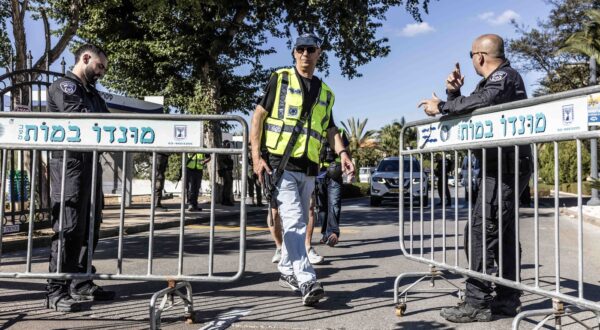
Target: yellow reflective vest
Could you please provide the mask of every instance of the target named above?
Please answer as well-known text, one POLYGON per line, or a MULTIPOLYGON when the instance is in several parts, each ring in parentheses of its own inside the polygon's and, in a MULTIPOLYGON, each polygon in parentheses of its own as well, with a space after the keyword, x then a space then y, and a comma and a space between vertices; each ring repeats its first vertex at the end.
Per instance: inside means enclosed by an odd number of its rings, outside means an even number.
POLYGON ((206 156, 202 153, 196 153, 191 156, 188 160, 186 167, 191 169, 198 170, 203 170, 204 166, 203 162, 206 156))
MULTIPOLYGON (((277 76, 277 85, 274 106, 264 124, 264 137, 265 145, 269 153, 276 155, 283 156, 286 147, 289 143, 293 130, 298 120, 302 119, 303 101, 303 94, 300 79, 296 74, 294 68, 284 68, 272 74, 277 76)), ((290 157, 299 158, 306 153, 309 160, 319 165, 319 158, 322 141, 326 136, 326 130, 328 126, 334 101, 333 91, 322 81, 319 95, 312 107, 312 113, 304 124, 292 151, 290 157)))

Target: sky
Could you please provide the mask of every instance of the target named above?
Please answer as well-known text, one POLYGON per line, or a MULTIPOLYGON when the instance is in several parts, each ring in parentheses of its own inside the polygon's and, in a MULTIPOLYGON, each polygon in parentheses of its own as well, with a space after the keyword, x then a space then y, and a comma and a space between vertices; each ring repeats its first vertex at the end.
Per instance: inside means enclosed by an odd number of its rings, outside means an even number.
MULTIPOLYGON (((362 77, 349 80, 341 75, 337 60, 330 55, 330 73, 328 77, 316 72, 333 90, 336 96, 334 115, 337 124, 350 118, 368 119, 367 129, 377 130, 383 126, 403 117, 408 122, 425 118, 424 112, 416 107, 420 100, 431 97, 432 91, 445 100, 444 81, 458 61, 466 81, 462 89, 463 94, 469 94, 481 78, 474 72, 469 55, 472 41, 481 34, 494 33, 508 39, 519 37, 509 20, 514 19, 527 28, 535 27, 538 20, 547 18, 550 8, 544 0, 442 0, 438 1, 432 0, 429 5, 429 14, 423 14, 421 23, 416 22, 402 7, 391 9, 377 37, 388 37, 391 53, 387 57, 375 59, 370 63, 359 68, 362 77)), ((290 52, 284 40, 271 39, 268 46, 274 46, 279 52, 262 59, 265 67, 291 66, 290 52)), ((27 19, 28 46, 36 59, 43 52, 43 27, 40 22, 27 19)), ((530 96, 542 75, 536 72, 522 73, 530 96)), ((68 67, 73 64, 73 56, 68 50, 63 55, 68 67)), ((52 70, 60 71, 59 60, 53 64, 52 70)))

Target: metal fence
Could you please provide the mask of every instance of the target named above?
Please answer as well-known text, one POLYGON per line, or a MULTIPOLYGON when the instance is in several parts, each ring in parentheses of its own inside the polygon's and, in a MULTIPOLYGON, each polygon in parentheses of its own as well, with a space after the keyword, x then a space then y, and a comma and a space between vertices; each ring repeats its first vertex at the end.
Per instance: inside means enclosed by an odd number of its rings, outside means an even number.
MULTIPOLYGON (((49 227, 50 223, 49 206, 50 202, 48 190, 49 184, 45 171, 45 160, 49 159, 48 153, 42 153, 37 171, 38 191, 32 194, 28 189, 30 178, 29 174, 33 172, 29 160, 22 150, 9 150, 7 155, 9 172, 5 181, 8 187, 7 204, 8 208, 1 219, 4 229, 4 233, 25 232, 31 215, 27 211, 29 203, 36 203, 36 211, 31 219, 37 222, 38 226, 49 227), (37 200, 30 197, 36 196, 37 200)), ((23 70, 12 70, 0 76, 0 112, 44 112, 47 89, 53 81, 65 74, 65 65, 64 58, 61 62, 61 72, 51 72, 47 63, 46 70, 32 69, 32 57, 29 53, 27 62, 28 68, 23 70)))
MULTIPOLYGON (((60 113, 15 113, 5 112, 0 114, 1 176, 0 191, 5 191, 7 179, 9 153, 14 150, 31 156, 31 179, 29 183, 32 194, 37 194, 39 181, 37 171, 41 153, 61 151, 65 160, 68 152, 90 152, 93 156, 92 187, 97 187, 98 158, 101 152, 121 152, 123 161, 122 171, 127 171, 129 158, 126 153, 137 152, 147 152, 152 154, 152 202, 156 180, 157 153, 180 153, 182 157, 182 180, 186 183, 186 155, 194 153, 208 153, 212 159, 210 165, 211 189, 216 186, 218 156, 240 155, 243 173, 248 171, 248 130, 246 121, 238 116, 212 116, 152 115, 60 113), (243 143, 240 148, 205 148, 203 141, 203 125, 209 122, 237 122, 242 129, 243 143)), ((240 202, 237 270, 231 275, 218 274, 215 270, 215 237, 215 207, 216 193, 211 196, 206 259, 207 271, 188 273, 194 267, 183 267, 191 263, 197 264, 202 255, 186 256, 184 252, 184 243, 191 237, 185 233, 186 210, 185 206, 186 185, 182 183, 177 250, 168 252, 177 255, 177 266, 172 269, 158 269, 153 265, 156 253, 155 208, 151 201, 148 223, 149 229, 147 240, 147 269, 127 271, 123 263, 125 259, 124 230, 128 211, 125 206, 126 199, 121 197, 118 240, 114 241, 117 254, 114 260, 114 272, 94 272, 92 267, 93 249, 88 249, 87 268, 86 273, 66 273, 61 270, 60 253, 57 272, 32 271, 33 233, 39 229, 34 221, 29 221, 27 254, 21 270, 7 271, 0 267, 0 278, 31 279, 86 279, 152 281, 167 281, 170 287, 157 293, 151 298, 150 314, 151 328, 160 327, 160 314, 168 301, 175 295, 183 299, 187 316, 192 317, 193 306, 190 282, 232 282, 241 278, 245 267, 246 217, 245 202, 240 202), (157 304, 161 297, 163 302, 157 304)), ((62 178, 60 195, 59 232, 62 238, 64 225, 66 161, 62 165, 62 178)), ((91 189, 90 206, 89 242, 93 241, 96 218, 96 189, 91 189)), ((30 219, 37 212, 35 203, 30 203, 27 209, 30 219)), ((2 256, 2 237, 4 223, 0 222, 0 259, 2 256)), ((242 197, 246 189, 246 176, 242 176, 242 197)), ((4 205, 6 194, 0 194, 0 205, 4 205)), ((5 211, 4 206, 0 210, 0 218, 4 217, 5 211)), ((126 185, 124 181, 121 196, 125 195, 126 185)), ((60 252, 63 240, 59 239, 60 252)), ((128 177, 123 172, 121 178, 128 177)))
MULTIPOLYGON (((586 175, 582 169, 589 158, 585 158, 585 144, 600 137, 600 132, 588 129, 588 113, 597 112, 600 99, 600 87, 592 87, 499 105, 456 116, 446 116, 409 123, 403 129, 400 146, 400 183, 404 185, 399 197, 400 204, 399 221, 400 246, 404 257, 429 266, 429 271, 403 273, 396 278, 394 292, 397 316, 402 316, 407 309, 408 293, 415 290, 416 285, 427 279, 433 287, 437 278, 450 284, 450 291, 456 291, 459 298, 464 299, 465 291, 447 278, 451 276, 470 277, 552 299, 554 308, 522 312, 513 320, 513 328, 517 329, 521 320, 534 316, 545 316, 538 327, 553 318, 560 329, 561 317, 568 317, 586 327, 574 314, 581 311, 592 311, 600 323, 600 290, 591 283, 596 282, 595 269, 585 275, 585 261, 596 257, 590 253, 584 254, 583 185, 586 175), (482 217, 482 242, 483 270, 478 272, 472 264, 473 245, 472 234, 476 199, 475 188, 481 191, 483 201, 489 200, 490 189, 486 189, 486 180, 474 181, 469 160, 465 182, 469 198, 460 197, 458 176, 462 157, 472 157, 474 152, 481 153, 481 178, 495 176, 498 182, 509 182, 511 187, 519 187, 520 158, 522 164, 523 157, 509 158, 509 154, 519 155, 519 150, 531 147, 532 165, 531 181, 533 208, 519 208, 519 193, 513 194, 513 210, 503 210, 504 203, 498 203, 497 219, 482 217), (567 160, 571 164, 576 164, 576 182, 577 228, 576 241, 561 239, 561 205, 567 197, 559 195, 562 174, 568 169, 561 167, 559 157, 565 148, 564 141, 570 141, 576 147, 576 157, 567 160), (450 194, 454 205, 446 206, 446 190, 441 188, 440 204, 435 202, 434 164, 436 156, 453 162, 453 168, 447 170, 445 161, 440 162, 441 183, 447 182, 446 174, 454 172, 454 186, 450 194), (488 249, 486 235, 489 224, 500 228, 513 221, 515 238, 503 237, 503 230, 498 230, 498 254, 492 268, 485 262, 488 249), (555 193, 549 199, 540 195, 540 166, 553 169, 544 176, 555 193), (505 258, 513 259, 517 275, 515 279, 505 278, 507 264, 505 258), (524 269, 521 250, 533 252, 533 263, 524 269), (418 136, 417 143, 412 145, 404 138, 409 130, 417 130, 418 136), (400 291, 402 279, 418 276, 416 281, 400 291), (402 162, 404 157, 415 157, 420 163, 420 169, 413 169, 413 162, 402 162), (424 181, 430 181, 431 192, 422 192, 424 181), (506 244, 512 244, 513 255, 504 255, 506 244), (497 159, 497 168, 488 166, 491 158, 497 159), (503 219, 503 214, 509 213, 514 219, 503 219), (412 177, 415 170, 421 174, 416 180, 412 177), (461 239, 466 241, 467 248, 463 251, 461 239), (540 158, 541 151, 546 155, 543 164, 540 158), (458 207, 463 200, 468 205, 464 208, 458 207), (424 199, 429 199, 429 206, 425 207, 424 199), (409 169, 404 168, 405 164, 411 164, 409 169), (540 243, 545 247, 541 252, 540 243), (461 230, 465 226, 465 235, 461 230)), ((506 189, 504 183, 491 192, 501 197, 506 189)), ((481 206, 481 215, 494 209, 485 211, 490 205, 484 202, 481 206)))

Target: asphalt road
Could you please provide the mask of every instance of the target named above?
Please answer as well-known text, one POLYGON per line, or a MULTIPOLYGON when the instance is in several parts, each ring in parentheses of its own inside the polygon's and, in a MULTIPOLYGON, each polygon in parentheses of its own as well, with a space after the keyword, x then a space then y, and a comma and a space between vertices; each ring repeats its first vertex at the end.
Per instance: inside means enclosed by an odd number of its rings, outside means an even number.
MULTIPOLYGON (((315 244, 317 251, 326 257, 326 263, 314 267, 326 290, 326 298, 314 308, 302 306, 299 295, 278 286, 276 265, 270 262, 275 247, 264 224, 264 215, 255 215, 248 219, 246 267, 242 280, 229 284, 193 283, 196 324, 187 324, 182 320, 183 310, 179 305, 163 313, 162 327, 166 329, 339 329, 509 329, 512 318, 495 319, 492 323, 463 325, 450 324, 438 315, 441 307, 454 305, 458 300, 455 295, 435 290, 445 285, 441 282, 432 290, 426 282, 418 288, 430 291, 410 294, 406 315, 400 318, 395 315, 393 300, 394 280, 400 272, 427 271, 427 265, 410 261, 401 255, 398 240, 398 205, 385 204, 376 208, 369 207, 368 199, 344 200, 341 242, 334 248, 315 244)), ((65 315, 43 308, 44 281, 0 279, 0 327, 11 329, 148 329, 148 303, 153 293, 166 287, 165 282, 98 281, 102 285, 117 292, 118 299, 109 303, 86 303, 82 312, 65 315)), ((230 219, 217 219, 214 274, 230 276, 238 269, 239 230, 230 219)), ((206 274, 209 231, 205 223, 186 226, 184 274, 206 274)), ((573 219, 561 218, 561 269, 563 292, 574 292, 577 288, 576 224, 573 219)), ((553 210, 543 209, 540 216, 540 286, 552 290, 554 286, 553 210)), ((600 229, 586 224, 584 228, 585 250, 585 298, 600 301, 600 289, 596 270, 600 268, 600 259, 596 257, 600 244, 600 229)), ((177 273, 178 229, 168 229, 156 232, 154 271, 161 274, 177 273)), ((145 274, 147 267, 147 233, 126 236, 124 273, 145 274)), ((523 247, 523 282, 532 283, 534 274, 533 221, 530 210, 524 210, 521 231, 523 247)), ((101 240, 94 263, 99 272, 115 273, 116 238, 101 240)), ((2 256, 1 272, 20 271, 24 269, 24 253, 10 253, 2 256)), ((550 308, 549 300, 527 293, 522 298, 526 309, 550 308)), ((47 266, 47 248, 40 248, 33 251, 33 271, 44 271, 47 266)), ((593 313, 578 314, 579 318, 589 323, 593 321, 593 313)), ((453 283, 463 287, 463 278, 449 275, 453 283)), ((578 327, 566 319, 562 322, 566 329, 578 327)), ((454 262, 454 250, 448 249, 448 262, 454 262)), ((459 262, 465 262, 462 249, 459 253, 459 262)), ((425 229, 429 224, 429 214, 425 214, 425 229)), ((525 322, 523 328, 533 328, 533 323, 525 322)), ((453 241, 447 240, 448 246, 454 246, 453 241)), ((449 224, 448 234, 455 228, 449 224)), ((442 240, 436 239, 436 247, 442 240)), ((436 253, 436 261, 442 254, 436 253)))

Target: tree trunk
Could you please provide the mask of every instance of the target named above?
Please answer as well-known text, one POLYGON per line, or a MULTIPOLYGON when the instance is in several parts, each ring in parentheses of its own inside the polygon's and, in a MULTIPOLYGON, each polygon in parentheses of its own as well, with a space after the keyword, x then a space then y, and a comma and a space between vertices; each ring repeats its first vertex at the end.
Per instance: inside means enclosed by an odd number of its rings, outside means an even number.
MULTIPOLYGON (((205 63, 202 70, 203 76, 202 87, 200 90, 201 107, 200 112, 207 114, 222 114, 222 109, 219 101, 220 95, 220 83, 217 77, 215 79, 211 73, 213 71, 209 63, 205 63)), ((221 203, 223 199, 222 197, 223 187, 223 178, 218 175, 220 168, 220 164, 218 160, 218 154, 212 154, 209 166, 209 177, 212 182, 214 178, 215 186, 210 188, 215 198, 215 203, 221 203), (212 171, 213 163, 214 162, 216 170, 215 172, 212 171)), ((222 147, 222 137, 221 122, 217 121, 210 121, 205 124, 205 140, 208 148, 222 147)))

